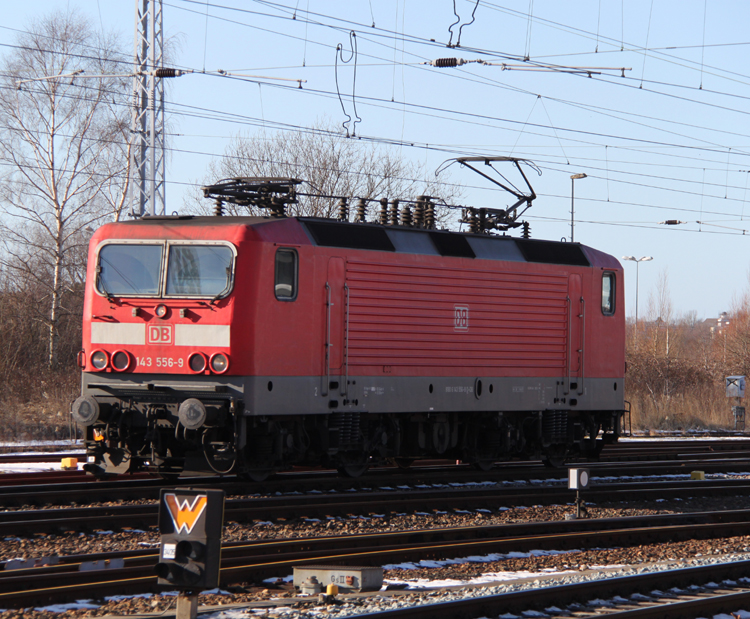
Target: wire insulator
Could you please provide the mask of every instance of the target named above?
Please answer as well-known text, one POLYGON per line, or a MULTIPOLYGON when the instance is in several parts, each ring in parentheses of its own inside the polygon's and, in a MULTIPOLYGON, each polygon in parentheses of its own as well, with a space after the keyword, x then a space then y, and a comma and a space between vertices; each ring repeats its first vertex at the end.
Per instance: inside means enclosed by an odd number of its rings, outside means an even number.
POLYGON ((366 222, 366 212, 367 204, 365 198, 359 198, 357 206, 356 216, 354 221, 363 223, 366 222))
POLYGON ((406 202, 401 212, 401 225, 406 226, 411 226, 412 220, 412 216, 409 204, 406 202))
POLYGON ((379 201, 380 205, 379 220, 380 225, 388 225, 388 202, 387 198, 382 198, 379 201))
POLYGON ((214 216, 219 216, 219 217, 224 215, 224 204, 222 200, 218 199, 215 201, 214 212, 214 216))
POLYGON ((435 205, 431 200, 427 199, 425 207, 425 227, 429 229, 435 229, 435 205))
POLYGON ((440 58, 434 60, 432 64, 436 67, 441 68, 448 68, 455 67, 459 66, 459 58, 440 58))
POLYGON ((390 220, 390 225, 399 225, 399 199, 395 199, 391 201, 390 220))
POLYGON ((413 223, 415 227, 423 227, 424 222, 425 208, 425 196, 418 196, 414 211, 413 223))
POLYGON ((528 221, 524 221, 523 224, 522 238, 526 239, 530 239, 531 238, 530 233, 530 225, 528 221))
POLYGON ((479 232, 479 225, 476 210, 473 208, 469 208, 469 218, 470 232, 475 233, 475 234, 479 232))
POLYGON ((160 78, 173 78, 178 76, 178 71, 173 68, 157 68, 154 73, 155 77, 160 78))
POLYGON ((271 216, 275 218, 282 218, 286 217, 285 208, 285 203, 283 199, 279 197, 275 196, 271 198, 271 203, 270 208, 271 212, 271 216))
POLYGON ((338 205, 338 219, 342 221, 348 221, 349 216, 348 209, 347 198, 340 198, 338 205))

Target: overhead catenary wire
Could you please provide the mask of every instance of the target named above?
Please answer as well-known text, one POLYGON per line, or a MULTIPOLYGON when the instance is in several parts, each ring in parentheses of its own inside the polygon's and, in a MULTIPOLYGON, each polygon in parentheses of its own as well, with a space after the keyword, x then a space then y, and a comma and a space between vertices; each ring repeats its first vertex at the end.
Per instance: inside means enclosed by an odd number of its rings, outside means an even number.
POLYGON ((372 140, 375 141, 375 139, 372 140))
MULTIPOLYGON (((638 185, 638 186, 653 187, 653 185, 649 185, 629 182, 630 181, 619 181, 622 182, 638 185)), ((375 138, 370 138, 366 137, 363 139, 372 139, 372 141, 379 141, 375 138)), ((438 150, 442 150, 445 152, 450 152, 449 149, 435 149, 438 150)), ((667 190, 672 191, 680 191, 678 190, 668 189, 664 188, 667 190)), ((692 193, 690 192, 682 192, 685 193, 692 193)), ((422 145, 418 147, 422 148, 422 145)))

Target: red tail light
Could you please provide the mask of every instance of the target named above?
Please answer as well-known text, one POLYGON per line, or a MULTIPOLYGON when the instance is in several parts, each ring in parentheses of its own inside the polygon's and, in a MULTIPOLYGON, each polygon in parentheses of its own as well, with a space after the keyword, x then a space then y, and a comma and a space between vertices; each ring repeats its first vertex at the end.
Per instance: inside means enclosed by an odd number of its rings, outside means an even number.
POLYGON ((127 370, 131 367, 132 363, 132 359, 130 355, 127 351, 119 350, 112 354, 111 360, 111 364, 113 369, 118 372, 123 372, 127 370))
POLYGON ((202 373, 207 369, 208 365, 208 361, 207 357, 202 353, 198 352, 190 355, 188 361, 188 365, 191 371, 195 373, 202 373))

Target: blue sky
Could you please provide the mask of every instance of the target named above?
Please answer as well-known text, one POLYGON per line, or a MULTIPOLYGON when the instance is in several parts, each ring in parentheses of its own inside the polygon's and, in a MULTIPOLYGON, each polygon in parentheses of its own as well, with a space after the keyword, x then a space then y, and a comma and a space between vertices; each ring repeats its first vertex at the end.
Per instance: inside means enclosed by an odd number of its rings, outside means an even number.
MULTIPOLYGON (((395 143, 401 155, 435 170, 448 158, 469 155, 511 155, 535 161, 543 175, 527 171, 538 197, 527 216, 534 238, 570 238, 571 174, 585 173, 587 178, 575 181, 575 240, 616 255, 654 256, 640 267, 640 316, 646 316, 648 297, 665 269, 676 313, 696 311, 701 318, 716 317, 747 289, 750 260, 750 206, 747 202, 750 173, 750 76, 748 72, 750 4, 741 1, 657 0, 479 0, 455 0, 460 22, 456 27, 452 0, 253 1, 249 0, 164 0, 164 25, 177 67, 210 73, 186 75, 170 82, 167 99, 172 148, 167 171, 167 211, 179 211, 212 158, 220 156, 231 137, 240 132, 276 131, 279 126, 307 127, 324 118, 338 125, 346 120, 336 89, 336 46, 341 44, 348 59, 354 29, 357 48, 356 82, 352 63, 337 62, 339 87, 347 112, 352 115, 352 90, 356 96, 356 136, 395 143), (532 62, 574 67, 630 68, 585 76, 575 73, 515 70, 527 56, 532 62), (507 64, 514 69, 476 64, 441 70, 420 63, 445 56, 507 64), (300 90, 294 82, 217 77, 218 69, 251 75, 306 80, 300 90), (667 219, 688 222, 674 227, 658 224, 667 219)), ((132 56, 135 4, 129 0, 30 0, 5 6, 0 44, 11 44, 31 20, 57 9, 74 9, 89 17, 94 26, 121 32, 123 53, 132 56)), ((505 208, 511 201, 467 170, 450 167, 450 181, 468 185, 464 203, 505 208)), ((627 314, 635 310, 635 264, 625 262, 627 314)))

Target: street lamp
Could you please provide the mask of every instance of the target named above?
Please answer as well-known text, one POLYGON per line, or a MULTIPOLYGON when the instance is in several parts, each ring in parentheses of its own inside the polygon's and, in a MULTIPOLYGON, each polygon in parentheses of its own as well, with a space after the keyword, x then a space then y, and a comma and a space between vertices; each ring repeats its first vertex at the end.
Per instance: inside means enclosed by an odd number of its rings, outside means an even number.
POLYGON ((575 180, 580 179, 587 178, 587 175, 584 173, 577 174, 571 175, 571 236, 571 242, 574 242, 574 184, 575 180))
POLYGON ((645 256, 640 258, 636 258, 633 256, 623 256, 622 260, 633 261, 636 263, 636 300, 635 323, 635 331, 637 336, 638 326, 638 300, 639 278, 639 266, 640 262, 649 261, 653 260, 653 257, 645 256))

